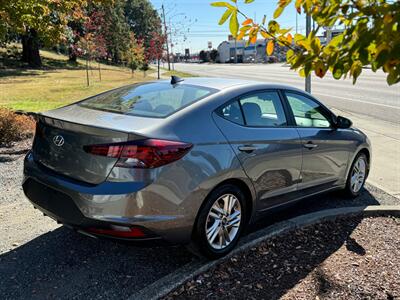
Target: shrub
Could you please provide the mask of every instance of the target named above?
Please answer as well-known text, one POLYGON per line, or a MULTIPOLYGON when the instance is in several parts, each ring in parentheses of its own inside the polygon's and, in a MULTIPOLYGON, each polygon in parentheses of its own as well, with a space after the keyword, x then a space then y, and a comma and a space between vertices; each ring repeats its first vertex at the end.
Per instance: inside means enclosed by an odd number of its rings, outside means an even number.
POLYGON ((35 122, 33 118, 29 116, 23 115, 19 115, 6 108, 0 108, 0 146, 11 146, 14 142, 22 140, 32 136, 34 132, 35 128, 35 122))

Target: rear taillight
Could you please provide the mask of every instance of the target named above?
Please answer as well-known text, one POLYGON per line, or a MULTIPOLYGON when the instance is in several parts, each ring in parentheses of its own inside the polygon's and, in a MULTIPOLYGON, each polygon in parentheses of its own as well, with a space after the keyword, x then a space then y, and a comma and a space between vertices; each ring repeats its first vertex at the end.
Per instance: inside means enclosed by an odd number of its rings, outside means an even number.
POLYGON ((137 168, 156 168, 180 159, 192 148, 192 144, 174 141, 151 139, 147 139, 145 140, 141 140, 122 143, 118 143, 102 145, 92 145, 84 146, 84 150, 88 153, 95 155, 105 156, 119 159, 116 166, 120 167, 137 168))

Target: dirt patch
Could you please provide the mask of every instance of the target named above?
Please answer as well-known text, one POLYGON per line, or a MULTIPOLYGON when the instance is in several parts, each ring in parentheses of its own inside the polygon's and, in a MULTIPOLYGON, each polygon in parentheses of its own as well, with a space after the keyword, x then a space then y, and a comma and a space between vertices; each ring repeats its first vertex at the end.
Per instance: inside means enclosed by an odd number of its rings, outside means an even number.
POLYGON ((245 252, 235 256, 226 262, 188 282, 168 295, 165 299, 202 299, 206 298, 241 299, 382 299, 400 299, 400 218, 381 217, 361 219, 363 218, 340 218, 335 221, 324 222, 271 239, 245 252))

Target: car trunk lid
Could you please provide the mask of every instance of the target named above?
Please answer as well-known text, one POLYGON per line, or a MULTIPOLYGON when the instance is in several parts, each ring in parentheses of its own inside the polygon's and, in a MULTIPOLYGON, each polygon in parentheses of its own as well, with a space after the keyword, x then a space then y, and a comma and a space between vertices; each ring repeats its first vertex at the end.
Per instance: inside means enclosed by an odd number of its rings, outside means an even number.
POLYGON ((129 139, 139 138, 137 136, 116 130, 74 123, 63 120, 56 119, 43 116, 39 116, 33 148, 33 154, 35 161, 57 173, 71 178, 91 184, 98 184, 104 181, 117 161, 117 158, 92 155, 84 151, 84 146, 94 144, 99 144, 125 142, 129 139))

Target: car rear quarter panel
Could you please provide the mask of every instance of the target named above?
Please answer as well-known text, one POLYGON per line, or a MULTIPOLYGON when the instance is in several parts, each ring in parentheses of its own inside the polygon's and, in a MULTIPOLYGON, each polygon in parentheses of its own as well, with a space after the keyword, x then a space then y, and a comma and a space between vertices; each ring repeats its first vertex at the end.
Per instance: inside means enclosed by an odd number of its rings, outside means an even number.
MULTIPOLYGON (((149 170, 114 168, 107 181, 140 181, 145 183, 146 187, 137 192, 130 195, 119 205, 113 205, 106 203, 99 203, 96 210, 100 211, 105 207, 101 214, 107 213, 124 216, 128 219, 134 216, 154 216, 153 220, 147 220, 145 226, 173 242, 188 242, 190 238, 195 219, 208 194, 218 185, 226 180, 237 179, 246 184, 251 193, 251 201, 255 200, 255 195, 252 183, 244 172, 239 161, 231 147, 212 119, 212 112, 221 104, 225 102, 225 98, 216 97, 215 101, 208 103, 203 103, 196 108, 181 111, 167 118, 165 124, 147 131, 140 131, 141 135, 152 138, 182 141, 193 144, 193 148, 180 160, 160 168, 149 170), (161 221, 164 226, 159 226, 161 221)), ((87 207, 87 203, 82 203, 81 207, 87 207)), ((92 203, 92 199, 87 199, 92 203)), ((252 202, 251 207, 255 207, 252 202)))

